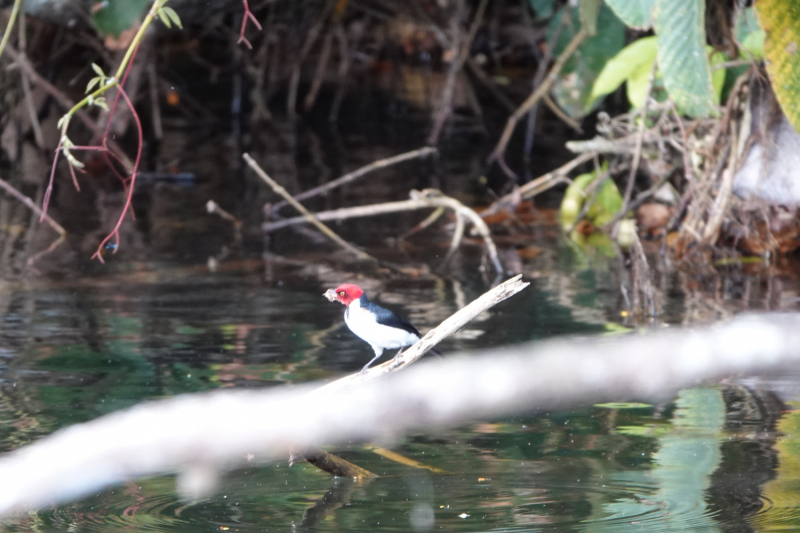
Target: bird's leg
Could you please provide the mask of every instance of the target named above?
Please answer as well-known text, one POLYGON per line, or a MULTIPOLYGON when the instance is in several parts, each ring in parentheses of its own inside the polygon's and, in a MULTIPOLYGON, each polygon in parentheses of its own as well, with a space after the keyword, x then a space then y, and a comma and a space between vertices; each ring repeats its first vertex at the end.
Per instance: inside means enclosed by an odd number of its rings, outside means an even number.
POLYGON ((394 360, 398 360, 402 353, 403 353, 404 347, 401 347, 395 355, 394 358, 394 360))
POLYGON ((372 363, 376 361, 377 359, 381 357, 382 353, 383 350, 377 351, 379 350, 375 350, 376 354, 374 358, 367 363, 362 369, 359 374, 359 376, 363 376, 372 363))

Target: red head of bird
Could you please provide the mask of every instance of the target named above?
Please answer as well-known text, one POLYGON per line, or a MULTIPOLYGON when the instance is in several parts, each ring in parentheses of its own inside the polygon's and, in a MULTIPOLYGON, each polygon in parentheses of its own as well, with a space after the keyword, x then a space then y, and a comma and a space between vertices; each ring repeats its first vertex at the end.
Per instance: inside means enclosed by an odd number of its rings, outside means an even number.
POLYGON ((347 307, 353 301, 358 299, 363 295, 363 291, 359 286, 352 284, 343 284, 334 289, 328 289, 324 295, 331 301, 338 301, 347 307))

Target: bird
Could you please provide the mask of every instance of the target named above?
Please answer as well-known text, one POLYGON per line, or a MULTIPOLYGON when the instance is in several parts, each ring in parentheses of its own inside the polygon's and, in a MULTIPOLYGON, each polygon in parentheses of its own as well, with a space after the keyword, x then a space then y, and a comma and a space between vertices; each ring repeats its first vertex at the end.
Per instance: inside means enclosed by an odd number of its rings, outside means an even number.
MULTIPOLYGON (((362 289, 357 285, 345 283, 334 289, 328 289, 323 295, 332 302, 336 300, 347 307, 344 314, 345 322, 350 330, 357 336, 368 343, 374 351, 375 355, 361 370, 360 375, 364 374, 369 367, 381 356, 384 350, 399 348, 395 358, 399 357, 405 347, 415 344, 422 336, 414 326, 391 311, 380 306, 370 301, 362 289)), ((430 349, 431 353, 440 354, 438 350, 430 349)))

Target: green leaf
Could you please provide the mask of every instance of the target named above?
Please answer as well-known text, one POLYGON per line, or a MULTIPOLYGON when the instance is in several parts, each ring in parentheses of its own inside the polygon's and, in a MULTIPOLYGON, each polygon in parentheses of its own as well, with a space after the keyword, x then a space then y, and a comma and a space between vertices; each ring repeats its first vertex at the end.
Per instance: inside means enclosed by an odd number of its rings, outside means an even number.
POLYGON ((587 212, 587 219, 591 221, 595 226, 600 227, 611 222, 622 207, 623 199, 616 185, 612 179, 608 178, 603 185, 594 202, 587 212))
POLYGON ((93 62, 91 66, 95 73, 99 75, 101 77, 105 77, 105 73, 104 72, 100 66, 93 62))
POLYGON ((705 17, 705 2, 701 0, 657 0, 655 24, 655 32, 658 37, 658 62, 668 94, 681 112, 693 117, 719 116, 715 100, 710 68, 706 50, 705 17))
POLYGON ((654 9, 657 0, 606 0, 606 3, 625 24, 636 29, 645 30, 651 28, 654 9))
POLYGON ((707 51, 710 55, 710 64, 712 68, 712 84, 714 89, 716 100, 716 104, 719 105, 723 87, 725 82, 726 72, 726 68, 721 68, 713 69, 714 66, 725 63, 728 59, 724 52, 716 51, 710 46, 708 46, 707 51))
MULTIPOLYGON (((572 117, 583 117, 590 107, 589 103, 594 82, 608 60, 616 55, 624 47, 625 33, 625 26, 607 6, 603 5, 600 10, 597 22, 597 35, 587 38, 566 63, 552 90, 552 95, 559 105, 572 117)), ((578 13, 576 8, 565 7, 553 19, 548 30, 548 43, 555 58, 562 52, 572 38, 580 29, 578 13), (564 16, 570 17, 570 23, 561 23, 564 16), (553 41, 561 28, 558 41, 553 41)))
POLYGON ((106 101, 104 97, 99 97, 94 100, 94 105, 100 107, 106 111, 109 111, 109 109, 106 101))
POLYGON ((167 28, 171 28, 171 23, 163 8, 162 8, 157 11, 158 18, 159 17, 163 23, 167 28))
POLYGON ((759 0, 755 6, 761 25, 766 32, 764 44, 764 55, 767 61, 767 70, 778 101, 785 115, 796 131, 800 130, 800 4, 796 0, 759 0))
POLYGON ((650 78, 653 73, 653 67, 655 60, 655 55, 651 63, 644 63, 638 66, 635 71, 631 73, 626 85, 626 93, 629 101, 634 108, 641 108, 644 104, 650 82, 650 78))
POLYGON ((95 77, 90 80, 87 85, 85 93, 90 93, 94 87, 96 85, 101 82, 102 78, 103 77, 95 77))
MULTIPOLYGON (((559 214, 563 229, 568 229, 574 225, 584 204, 592 195, 589 188, 599 176, 597 170, 576 177, 566 191, 560 209, 559 214)), ((595 198, 586 215, 586 219, 598 227, 610 222, 622 206, 622 198, 613 180, 607 178, 595 198)), ((607 163, 604 163, 599 172, 604 173, 607 169, 607 163)))
POLYGON ((764 58, 764 51, 765 33, 763 30, 751 33, 740 43, 740 51, 744 52, 742 55, 747 58, 756 60, 760 60, 764 58))
POLYGON ((177 27, 183 29, 182 24, 178 15, 172 8, 168 7, 162 7, 161 9, 177 27))
POLYGON ((653 64, 655 60, 657 51, 657 38, 653 36, 639 39, 624 48, 606 63, 593 85, 587 111, 594 105, 599 98, 614 91, 623 83, 628 81, 628 88, 629 98, 634 107, 640 107, 643 101, 643 97, 635 99, 631 96, 631 79, 635 79, 634 83, 640 83, 641 78, 644 77, 644 89, 646 90, 653 64))
POLYGON ((151 4, 151 0, 106 0, 101 4, 104 6, 92 15, 92 20, 95 26, 102 35, 112 35, 118 38, 122 32, 131 28, 141 21, 146 8, 151 4))

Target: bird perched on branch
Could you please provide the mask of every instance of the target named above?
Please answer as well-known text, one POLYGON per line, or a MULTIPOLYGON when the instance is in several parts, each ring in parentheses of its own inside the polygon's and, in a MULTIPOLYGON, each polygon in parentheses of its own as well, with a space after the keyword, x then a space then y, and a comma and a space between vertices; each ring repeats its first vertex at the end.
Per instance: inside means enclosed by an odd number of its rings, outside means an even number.
MULTIPOLYGON (((376 356, 364 366, 359 374, 363 374, 382 354, 384 350, 389 349, 400 348, 394 358, 399 357, 405 347, 410 346, 417 342, 422 336, 415 327, 391 311, 380 306, 370 301, 359 286, 352 284, 343 284, 335 289, 328 289, 323 295, 331 301, 338 301, 347 307, 344 316, 347 325, 351 331, 371 346, 376 356)), ((438 350, 430 349, 431 353, 440 354, 438 350)))

